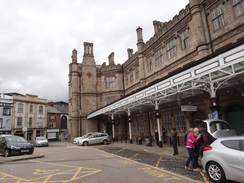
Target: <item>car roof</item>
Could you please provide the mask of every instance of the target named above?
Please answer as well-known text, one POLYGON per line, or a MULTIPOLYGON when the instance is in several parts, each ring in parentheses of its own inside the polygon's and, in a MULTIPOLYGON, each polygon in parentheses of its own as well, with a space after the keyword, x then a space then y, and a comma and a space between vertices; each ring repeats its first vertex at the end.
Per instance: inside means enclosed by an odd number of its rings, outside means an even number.
POLYGON ((225 121, 220 119, 206 119, 202 121, 205 121, 203 122, 210 123, 216 121, 223 121, 221 122, 229 123, 225 121))
POLYGON ((230 136, 228 137, 219 137, 217 140, 221 141, 226 140, 244 140, 244 136, 230 136))
POLYGON ((13 136, 8 134, 2 134, 4 135, 0 135, 0 137, 13 136))

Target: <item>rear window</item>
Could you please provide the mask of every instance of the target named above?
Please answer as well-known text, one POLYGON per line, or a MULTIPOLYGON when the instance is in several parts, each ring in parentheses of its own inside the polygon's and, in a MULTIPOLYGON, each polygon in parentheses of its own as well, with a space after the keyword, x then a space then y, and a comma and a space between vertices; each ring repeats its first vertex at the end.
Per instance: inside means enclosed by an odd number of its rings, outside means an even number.
POLYGON ((230 140, 226 141, 222 141, 221 143, 228 148, 236 150, 241 150, 240 141, 238 140, 230 140))
POLYGON ((211 133, 215 133, 213 132, 221 130, 231 129, 230 125, 224 122, 220 121, 213 121, 215 122, 211 122, 210 125, 210 129, 211 133))

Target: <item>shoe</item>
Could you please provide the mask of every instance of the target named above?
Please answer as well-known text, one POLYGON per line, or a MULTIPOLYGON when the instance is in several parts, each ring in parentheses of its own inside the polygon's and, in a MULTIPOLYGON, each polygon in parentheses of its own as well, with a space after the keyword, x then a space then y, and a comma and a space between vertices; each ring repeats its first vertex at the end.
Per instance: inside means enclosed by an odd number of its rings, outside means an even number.
POLYGON ((193 169, 194 172, 201 172, 201 170, 197 168, 193 169))
POLYGON ((184 167, 186 170, 190 170, 192 169, 186 166, 184 167))

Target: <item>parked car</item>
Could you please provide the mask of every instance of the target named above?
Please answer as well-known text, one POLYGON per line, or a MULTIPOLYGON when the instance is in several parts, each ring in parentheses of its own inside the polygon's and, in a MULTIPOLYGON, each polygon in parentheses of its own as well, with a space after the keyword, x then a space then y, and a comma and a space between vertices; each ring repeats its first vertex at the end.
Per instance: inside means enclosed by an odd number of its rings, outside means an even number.
POLYGON ((92 144, 108 144, 111 140, 110 141, 110 136, 106 133, 94 133, 90 135, 89 134, 88 138, 81 139, 78 141, 78 145, 82 145, 86 146, 92 144))
POLYGON ((17 154, 32 154, 34 152, 34 148, 33 144, 29 143, 27 140, 22 137, 18 136, 1 136, 0 139, 0 153, 1 153, 6 157, 17 154))
POLYGON ((40 136, 38 137, 36 137, 35 140, 34 145, 37 146, 48 146, 49 144, 48 139, 47 141, 46 137, 40 136))
POLYGON ((73 143, 77 144, 79 140, 86 138, 87 138, 94 133, 99 133, 97 132, 90 132, 85 135, 80 137, 78 137, 74 138, 73 143))
POLYGON ((214 182, 224 182, 226 179, 229 180, 241 182, 244 182, 244 136, 237 136, 233 137, 221 137, 217 139, 211 144, 207 146, 203 147, 203 156, 201 160, 203 168, 207 173, 210 179, 214 182))

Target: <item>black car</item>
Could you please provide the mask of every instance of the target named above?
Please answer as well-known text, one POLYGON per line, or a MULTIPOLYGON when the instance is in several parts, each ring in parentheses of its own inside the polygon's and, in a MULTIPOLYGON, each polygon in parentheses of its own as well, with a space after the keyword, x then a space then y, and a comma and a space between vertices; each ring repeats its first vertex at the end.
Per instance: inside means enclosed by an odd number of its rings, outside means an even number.
POLYGON ((22 137, 18 136, 0 136, 0 153, 1 153, 6 157, 7 157, 11 155, 22 154, 32 154, 34 152, 34 148, 33 144, 29 143, 27 140, 22 137))

